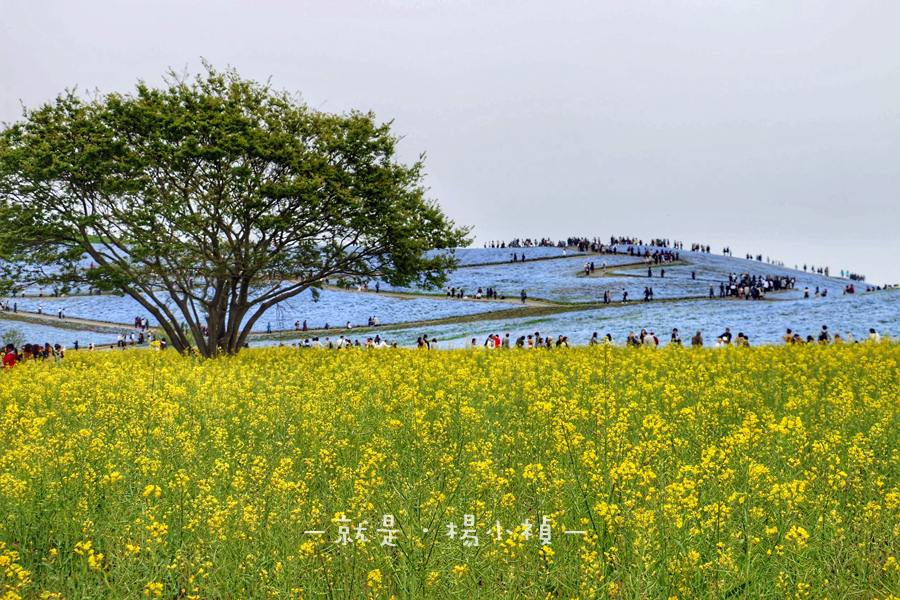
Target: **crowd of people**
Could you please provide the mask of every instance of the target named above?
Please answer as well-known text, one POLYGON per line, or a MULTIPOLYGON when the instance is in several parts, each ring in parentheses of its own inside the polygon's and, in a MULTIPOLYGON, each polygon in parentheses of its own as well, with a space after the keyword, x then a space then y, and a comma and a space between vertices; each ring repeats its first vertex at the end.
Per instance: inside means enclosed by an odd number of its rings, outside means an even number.
MULTIPOLYGON (((482 344, 474 337, 466 344, 466 348, 500 349, 517 348, 569 348, 569 338, 564 335, 549 335, 543 336, 537 331, 533 334, 519 335, 511 345, 511 334, 507 333, 502 337, 498 334, 489 334, 482 344)), ((817 335, 809 335, 804 338, 788 328, 783 338, 784 344, 833 344, 858 342, 850 332, 843 337, 838 333, 829 332, 828 327, 824 325, 817 335)), ((641 329, 639 333, 630 331, 624 342, 625 347, 650 347, 655 348, 661 345, 660 338, 653 330, 641 329)), ((717 336, 713 347, 740 346, 750 346, 750 338, 742 332, 733 335, 729 327, 717 336)), ((607 333, 601 338, 598 332, 594 332, 588 342, 588 346, 609 345, 618 345, 611 334, 607 333)), ((668 346, 685 346, 677 327, 673 329, 668 339, 668 346)), ((701 330, 689 338, 690 347, 704 347, 705 342, 701 330)), ((881 342, 884 338, 871 327, 866 341, 881 342)), ((417 347, 423 347, 422 337, 417 347)), ((427 335, 424 342, 427 348, 427 335)))
MULTIPOLYGON (((496 333, 488 334, 483 341, 473 337, 463 345, 468 349, 549 349, 570 347, 569 337, 565 335, 543 335, 538 331, 532 333, 519 335, 515 338, 508 332, 503 335, 496 333)), ((327 338, 323 341, 316 337, 292 344, 292 347, 318 349, 362 349, 398 347, 397 342, 389 343, 377 335, 362 342, 341 336, 334 340, 327 338)), ((829 331, 826 325, 815 335, 802 336, 788 329, 783 337, 784 344, 834 344, 859 342, 849 333, 844 336, 829 331)), ((653 330, 641 329, 638 334, 631 330, 623 342, 624 347, 658 348, 662 344, 660 337, 653 330)), ((750 338, 741 331, 734 335, 728 327, 716 337, 712 347, 719 348, 730 346, 746 347, 750 345, 750 338)), ((671 346, 690 346, 696 348, 704 347, 705 343, 702 332, 698 331, 684 343, 678 328, 673 328, 667 343, 671 346)), ((609 332, 602 337, 595 331, 587 343, 590 347, 601 345, 619 346, 609 332)), ((437 337, 430 337, 426 334, 418 337, 414 348, 422 350, 439 349, 437 337)), ((867 340, 880 343, 884 338, 871 327, 867 340)))
POLYGON ((651 253, 649 248, 645 248, 643 255, 644 259, 647 264, 663 264, 675 262, 680 260, 680 252, 675 252, 667 250, 655 250, 651 253))
POLYGON ((48 343, 42 345, 27 343, 22 346, 21 351, 12 343, 6 345, 4 349, 3 364, 4 368, 11 368, 20 362, 24 362, 42 360, 62 360, 65 353, 65 348, 58 344, 52 346, 48 343))
MULTIPOLYGON (((59 362, 65 357, 68 348, 58 343, 52 345, 48 343, 42 344, 23 344, 21 348, 17 348, 15 344, 7 343, 3 350, 3 368, 11 368, 22 362, 53 360, 59 362)), ((130 341, 127 335, 118 335, 117 346, 124 349, 129 346, 134 346, 137 340, 132 334, 130 341)), ((149 341, 151 348, 164 350, 167 346, 166 339, 149 341)), ((73 346, 73 350, 83 350, 92 351, 100 347, 90 343, 83 348, 76 339, 73 346)), ((111 344, 107 347, 111 350, 117 347, 111 344)))
MULTIPOLYGON (((794 289, 797 278, 777 275, 760 276, 747 274, 737 274, 730 273, 728 282, 719 282, 718 293, 719 298, 733 297, 740 299, 752 299, 756 300, 763 299, 766 293, 794 289)), ((715 285, 710 283, 709 298, 713 298, 715 294, 715 285)))
MULTIPOLYGON (((537 330, 533 334, 521 334, 512 341, 511 334, 507 332, 502 336, 496 333, 490 334, 481 342, 475 337, 464 345, 469 349, 537 349, 570 348, 568 335, 543 335, 537 330)), ((314 337, 290 344, 295 348, 335 350, 346 349, 382 349, 400 347, 396 341, 389 342, 378 334, 362 341, 341 335, 335 339, 314 337)), ((9 369, 23 362, 49 360, 62 361, 67 350, 65 346, 46 344, 24 344, 20 350, 10 343, 5 346, 2 360, 4 368, 9 369)), ((804 336, 788 328, 782 338, 783 343, 788 345, 859 343, 850 332, 843 336, 838 332, 831 332, 824 324, 817 334, 804 336)), ((654 330, 641 329, 637 335, 632 329, 623 342, 624 347, 656 348, 663 344, 654 330)), ((750 346, 750 338, 741 331, 734 335, 727 326, 724 332, 717 336, 713 347, 750 346)), ((609 332, 601 338, 598 332, 594 332, 588 343, 590 347, 601 345, 619 346, 609 332)), ((418 336, 415 349, 439 349, 438 339, 427 335, 418 336)), ((685 346, 678 329, 674 327, 668 338, 668 346, 685 346)), ((690 346, 695 348, 704 347, 705 343, 702 332, 698 330, 689 340, 690 346)), ((866 341, 877 343, 891 338, 880 335, 874 328, 870 328, 866 341)), ((162 350, 166 349, 166 339, 151 341, 151 348, 162 350)), ((129 341, 120 339, 118 344, 124 349, 129 341)), ((90 343, 86 350, 94 350, 95 346, 90 343)), ((76 340, 74 350, 80 349, 76 340)), ((115 346, 109 345, 111 351, 115 346)))
POLYGON ((530 238, 523 239, 517 238, 509 242, 499 241, 484 242, 484 248, 523 248, 546 247, 557 247, 561 248, 565 247, 565 242, 561 241, 554 242, 549 238, 534 239, 530 238))
MULTIPOLYGON (((398 345, 395 341, 390 343, 378 335, 368 338, 362 343, 359 339, 353 340, 342 335, 333 340, 329 337, 325 337, 323 340, 318 337, 307 338, 299 342, 295 342, 291 344, 292 347, 302 349, 349 349, 354 348, 379 349, 392 347, 397 349, 398 345)), ((419 338, 419 346, 422 342, 422 338, 419 338)), ((278 346, 286 346, 283 342, 278 346)))
MULTIPOLYGON (((550 238, 516 238, 508 242, 496 240, 484 243, 484 248, 518 248, 551 247, 563 248, 570 247, 576 248, 581 252, 606 253, 614 253, 613 248, 617 246, 645 245, 643 240, 632 236, 611 236, 607 245, 597 237, 570 236, 565 240, 554 241, 550 238)), ((649 240, 647 245, 662 248, 668 248, 680 250, 684 250, 684 243, 666 238, 654 238, 649 240)), ((690 248, 694 251, 705 252, 710 252, 710 246, 693 243, 690 248)))

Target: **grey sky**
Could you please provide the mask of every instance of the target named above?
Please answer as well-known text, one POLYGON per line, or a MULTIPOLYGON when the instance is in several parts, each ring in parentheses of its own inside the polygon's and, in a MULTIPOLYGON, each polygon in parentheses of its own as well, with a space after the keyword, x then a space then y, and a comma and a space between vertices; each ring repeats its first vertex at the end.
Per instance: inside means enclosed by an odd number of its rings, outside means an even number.
POLYGON ((201 55, 218 67, 234 66, 241 74, 301 93, 308 104, 327 110, 373 109, 381 120, 394 120, 406 161, 426 150, 430 193, 456 222, 473 225, 477 243, 520 236, 615 235, 655 236, 732 247, 735 257, 750 252, 794 263, 864 272, 871 283, 900 283, 900 2, 895 0, 813 1, 550 2, 340 1, 335 2, 87 0, 78 1, 0 0, 0 121, 17 120, 21 102, 33 108, 68 87, 128 92, 139 78, 156 85, 169 67, 199 72, 201 55))

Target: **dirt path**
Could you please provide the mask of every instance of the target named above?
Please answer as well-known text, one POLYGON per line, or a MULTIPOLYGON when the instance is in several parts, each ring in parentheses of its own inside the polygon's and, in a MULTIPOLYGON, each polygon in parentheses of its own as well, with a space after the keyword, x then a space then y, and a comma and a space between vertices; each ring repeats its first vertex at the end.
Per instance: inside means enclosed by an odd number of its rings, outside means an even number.
MULTIPOLYGON (((363 290, 343 288, 331 285, 327 285, 322 287, 324 289, 337 292, 363 294, 370 294, 374 296, 382 296, 406 299, 427 299, 463 302, 486 303, 501 303, 523 305, 520 297, 507 297, 503 299, 491 299, 483 298, 479 299, 469 296, 462 298, 452 298, 444 294, 421 294, 405 292, 391 292, 385 291, 375 292, 372 290, 363 290)), ((526 298, 524 306, 554 306, 558 304, 544 300, 534 300, 526 298)))
POLYGON ((571 254, 547 257, 532 258, 525 260, 495 262, 479 263, 463 265, 458 266, 456 270, 480 267, 487 267, 501 265, 514 265, 529 264, 535 262, 561 260, 590 256, 599 256, 599 254, 587 253, 583 253, 573 250, 571 254))
POLYGON ((115 328, 134 329, 134 324, 125 324, 114 322, 68 317, 60 319, 55 315, 19 310, 17 312, 7 311, 0 313, 0 318, 6 318, 36 323, 44 323, 51 324, 55 326, 79 325, 104 329, 115 328))
MULTIPOLYGON (((657 273, 653 278, 658 278, 659 269, 677 266, 689 265, 687 261, 680 260, 667 263, 659 264, 646 263, 643 261, 618 265, 609 266, 604 270, 595 264, 595 272, 587 276, 593 278, 607 276, 609 272, 627 269, 652 267, 657 273)), ((647 278, 645 274, 636 274, 632 276, 647 278)), ((576 276, 585 277, 583 270, 576 276)), ((627 273, 625 276, 629 276, 627 273)))

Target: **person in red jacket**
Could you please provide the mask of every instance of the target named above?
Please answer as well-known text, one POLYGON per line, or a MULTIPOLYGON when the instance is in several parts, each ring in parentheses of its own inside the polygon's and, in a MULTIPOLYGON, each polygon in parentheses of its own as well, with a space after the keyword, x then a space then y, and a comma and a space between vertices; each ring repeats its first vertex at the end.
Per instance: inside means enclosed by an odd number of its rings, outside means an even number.
POLYGON ((18 360, 18 355, 15 348, 12 344, 8 344, 6 347, 3 359, 3 365, 5 369, 9 369, 13 368, 16 364, 18 360))

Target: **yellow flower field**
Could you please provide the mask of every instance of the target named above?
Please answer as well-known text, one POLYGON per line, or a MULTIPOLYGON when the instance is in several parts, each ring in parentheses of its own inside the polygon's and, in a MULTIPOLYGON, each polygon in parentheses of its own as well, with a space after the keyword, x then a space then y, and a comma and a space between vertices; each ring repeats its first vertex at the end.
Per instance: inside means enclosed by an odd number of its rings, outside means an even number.
POLYGON ((635 350, 609 347, 521 351, 298 350, 287 348, 249 350, 234 358, 205 361, 168 352, 70 353, 63 363, 26 363, 0 375, 0 598, 603 598, 886 598, 900 594, 900 347, 887 343, 837 346, 635 350))

